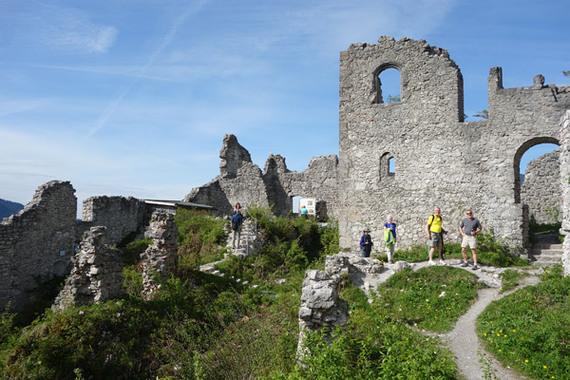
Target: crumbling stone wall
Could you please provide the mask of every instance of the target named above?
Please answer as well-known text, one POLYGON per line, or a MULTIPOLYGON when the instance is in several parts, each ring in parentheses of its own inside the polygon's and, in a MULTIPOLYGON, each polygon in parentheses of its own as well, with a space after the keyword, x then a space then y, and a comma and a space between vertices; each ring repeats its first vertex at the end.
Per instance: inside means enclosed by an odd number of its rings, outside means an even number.
POLYGON ((149 227, 145 233, 145 237, 152 239, 152 244, 141 255, 143 274, 143 298, 147 299, 151 298, 153 293, 157 290, 160 285, 160 280, 167 278, 176 271, 177 265, 177 248, 178 230, 175 222, 174 217, 171 213, 156 211, 152 214, 149 227))
POLYGON ((529 217, 537 223, 553 223, 562 221, 562 193, 560 185, 560 174, 559 151, 557 150, 551 153, 546 154, 531 162, 527 166, 524 181, 521 190, 521 202, 529 206, 529 217))
POLYGON ((77 253, 72 257, 73 267, 67 278, 64 287, 57 296, 52 307, 53 311, 62 311, 71 306, 89 305, 97 302, 101 302, 121 296, 124 292, 122 286, 122 274, 123 264, 120 251, 105 244, 105 240, 107 228, 103 226, 96 226, 85 232, 77 253))
POLYGON ((239 202, 244 206, 255 204, 261 206, 273 205, 276 213, 286 215, 292 210, 292 197, 300 195, 307 197, 315 197, 319 201, 326 201, 327 209, 332 211, 329 216, 337 217, 335 206, 338 198, 338 158, 334 155, 313 158, 304 172, 298 172, 290 171, 287 167, 283 156, 270 154, 263 171, 251 161, 250 153, 238 143, 237 139, 233 134, 224 135, 223 146, 220 152, 220 175, 205 185, 195 188, 184 198, 184 202, 198 203, 212 205, 219 214, 230 214, 235 203, 239 202))
POLYGON ((377 259, 361 257, 357 254, 340 253, 326 257, 325 271, 317 270, 307 270, 303 284, 299 314, 299 337, 297 353, 298 357, 301 361, 304 355, 303 342, 308 333, 326 329, 325 338, 329 338, 332 331, 345 325, 348 319, 348 304, 339 298, 340 283, 344 278, 356 285, 367 290, 371 290, 367 285, 366 278, 371 278, 383 272, 383 264, 377 259))
POLYGON ((562 204, 563 212, 562 226, 561 231, 565 236, 563 247, 563 255, 562 259, 564 272, 565 277, 570 275, 570 109, 562 117, 560 125, 561 127, 560 134, 561 132, 560 165, 560 185, 562 189, 562 194, 563 200, 562 204))
POLYGON ((19 309, 25 304, 34 300, 36 296, 34 292, 42 282, 66 274, 69 268, 74 251, 77 204, 74 190, 70 182, 58 181, 50 181, 37 189, 33 198, 19 213, 3 220, 0 225, 0 308, 10 302, 15 309, 19 309))
POLYGON ((376 44, 353 44, 340 55, 339 148, 339 223, 342 249, 347 250, 356 245, 363 227, 371 227, 371 236, 382 239, 382 221, 390 214, 399 226, 398 239, 400 248, 416 244, 425 244, 425 225, 435 206, 441 207, 445 228, 449 230, 448 241, 459 241, 458 226, 466 208, 472 208, 485 229, 493 228, 498 238, 503 238, 514 247, 524 245, 525 210, 520 198, 519 166, 522 155, 531 147, 540 143, 560 143, 560 117, 570 106, 570 88, 543 84, 538 77, 530 87, 503 89, 501 68, 492 68, 488 79, 489 105, 489 120, 463 122, 463 79, 458 67, 445 50, 406 38, 396 41, 390 37, 381 37, 376 44), (401 101, 394 103, 381 103, 379 74, 387 68, 396 68, 401 74, 401 101), (390 157, 394 159, 395 173, 388 176, 387 161, 390 157))
POLYGON ((305 275, 305 279, 303 284, 299 314, 299 337, 297 353, 299 360, 304 356, 303 345, 303 341, 309 332, 316 331, 326 328, 329 334, 338 326, 343 326, 348 321, 348 304, 344 301, 340 300, 338 296, 338 292, 340 276, 336 275, 331 276, 324 271, 318 270, 308 270, 305 275))
POLYGON ((111 245, 120 243, 126 237, 135 232, 141 231, 141 227, 145 225, 145 215, 148 219, 147 208, 143 201, 133 197, 113 196, 95 196, 84 200, 82 212, 82 227, 85 231, 92 226, 97 226, 99 225, 107 227, 107 234, 106 239, 107 243, 111 245))

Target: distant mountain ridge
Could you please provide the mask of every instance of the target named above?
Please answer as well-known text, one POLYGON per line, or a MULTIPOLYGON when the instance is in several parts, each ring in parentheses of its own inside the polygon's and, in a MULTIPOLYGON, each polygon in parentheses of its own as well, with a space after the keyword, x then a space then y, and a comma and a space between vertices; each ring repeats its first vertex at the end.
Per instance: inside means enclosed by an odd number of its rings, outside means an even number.
POLYGON ((6 200, 2 199, 0 199, 0 219, 4 218, 17 213, 24 208, 24 205, 23 205, 19 203, 6 200))

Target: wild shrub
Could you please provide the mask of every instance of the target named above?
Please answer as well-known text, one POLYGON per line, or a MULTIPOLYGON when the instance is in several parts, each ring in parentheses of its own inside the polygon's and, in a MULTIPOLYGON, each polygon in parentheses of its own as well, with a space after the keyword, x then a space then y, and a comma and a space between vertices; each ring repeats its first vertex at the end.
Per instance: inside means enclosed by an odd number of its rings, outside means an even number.
POLYGON ((512 248, 500 241, 496 239, 493 229, 491 228, 478 235, 478 249, 477 247, 479 261, 485 264, 497 267, 522 266, 528 266, 528 261, 522 259, 512 252, 512 248))
POLYGON ((326 252, 338 249, 338 229, 334 224, 330 227, 320 228, 316 220, 293 217, 275 216, 270 208, 251 206, 247 208, 246 217, 255 219, 259 233, 264 243, 263 248, 255 254, 244 259, 232 258, 219 265, 219 269, 231 276, 235 276, 248 281, 259 280, 267 280, 275 276, 284 276, 305 268, 313 262, 319 259, 323 253, 323 247, 326 247, 326 252))
POLYGON ((227 234, 224 228, 228 222, 223 219, 211 217, 207 212, 203 211, 178 208, 175 217, 179 232, 179 245, 178 249, 179 261, 179 267, 182 273, 197 269, 198 265, 222 259, 225 251, 224 245, 227 234))
POLYGON ((122 258, 125 265, 132 265, 136 264, 140 262, 140 256, 148 247, 148 246, 152 244, 152 239, 148 238, 132 241, 126 244, 122 251, 122 258))

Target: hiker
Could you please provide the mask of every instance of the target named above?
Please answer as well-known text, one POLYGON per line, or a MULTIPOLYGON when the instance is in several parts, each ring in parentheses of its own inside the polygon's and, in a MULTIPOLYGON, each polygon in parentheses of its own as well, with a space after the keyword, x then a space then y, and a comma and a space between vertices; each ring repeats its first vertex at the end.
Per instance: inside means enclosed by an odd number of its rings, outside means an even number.
POLYGON ((370 230, 369 228, 365 228, 363 232, 363 234, 360 241, 361 253, 361 257, 370 257, 370 255, 373 244, 370 234, 370 230))
POLYGON ((308 217, 308 210, 304 204, 301 208, 301 213, 300 211, 301 216, 305 218, 306 220, 308 217))
POLYGON ((241 211, 238 211, 233 214, 231 218, 231 228, 233 232, 232 246, 232 250, 236 248, 236 237, 237 239, 237 248, 240 248, 241 229, 242 227, 243 221, 243 217, 241 213, 241 211))
POLYGON ((235 205, 232 215, 238 213, 243 215, 242 210, 242 208, 239 202, 235 205))
POLYGON ((461 245, 462 249, 463 261, 461 264, 462 267, 467 267, 468 265, 467 247, 470 246, 473 258, 473 265, 472 270, 478 270, 476 248, 477 244, 477 239, 476 235, 482 231, 482 227, 478 219, 474 218, 472 210, 468 209, 465 211, 466 217, 461 222, 459 226, 459 231, 463 237, 461 245))
POLYGON ((388 216, 387 221, 384 225, 384 236, 386 244, 385 248, 387 253, 388 261, 391 265, 393 263, 393 259, 394 249, 396 241, 396 225, 393 221, 392 216, 388 216))
POLYGON ((443 246, 443 234, 448 233, 442 227, 442 222, 441 211, 439 207, 436 207, 433 214, 429 217, 426 228, 428 243, 431 247, 428 254, 429 258, 429 265, 435 265, 435 262, 433 260, 433 255, 437 246, 438 249, 439 259, 439 265, 445 265, 442 252, 443 246))

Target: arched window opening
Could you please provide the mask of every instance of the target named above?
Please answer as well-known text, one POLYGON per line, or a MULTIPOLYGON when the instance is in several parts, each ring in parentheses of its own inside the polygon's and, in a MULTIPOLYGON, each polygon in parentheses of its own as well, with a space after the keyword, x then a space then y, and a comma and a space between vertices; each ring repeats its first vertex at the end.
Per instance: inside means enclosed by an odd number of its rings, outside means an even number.
POLYGON ((395 161, 393 153, 386 152, 381 156, 379 168, 380 168, 379 177, 380 182, 385 181, 392 179, 395 175, 395 161))
POLYGON ((521 192, 521 185, 524 180, 524 177, 527 166, 530 162, 545 154, 552 152, 559 147, 559 143, 556 139, 547 137, 539 138, 532 139, 523 144, 517 151, 514 158, 513 168, 514 170, 514 200, 516 204, 521 202, 520 194, 521 192))
POLYGON ((396 103, 401 101, 401 78, 400 71, 396 68, 392 66, 389 66, 379 71, 374 80, 375 80, 373 102, 378 103, 396 103))

